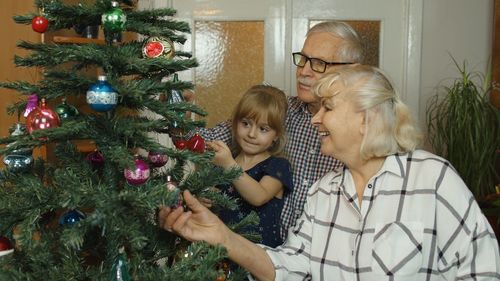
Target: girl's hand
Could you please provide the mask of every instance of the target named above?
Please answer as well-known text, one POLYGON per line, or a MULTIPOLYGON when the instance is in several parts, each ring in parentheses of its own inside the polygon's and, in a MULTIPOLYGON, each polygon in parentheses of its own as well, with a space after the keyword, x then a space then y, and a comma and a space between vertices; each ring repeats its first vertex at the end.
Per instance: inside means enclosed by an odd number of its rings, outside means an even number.
POLYGON ((202 205, 187 189, 183 194, 185 202, 190 211, 184 212, 183 207, 179 207, 175 209, 171 209, 170 207, 161 207, 159 214, 159 226, 167 231, 175 233, 190 241, 204 241, 212 245, 220 244, 224 245, 230 234, 230 231, 219 218, 202 205))
POLYGON ((207 145, 211 150, 215 152, 215 156, 212 161, 216 165, 221 167, 225 169, 226 169, 230 168, 238 164, 237 163, 232 156, 231 151, 227 145, 222 141, 218 140, 210 142, 208 142, 207 145))

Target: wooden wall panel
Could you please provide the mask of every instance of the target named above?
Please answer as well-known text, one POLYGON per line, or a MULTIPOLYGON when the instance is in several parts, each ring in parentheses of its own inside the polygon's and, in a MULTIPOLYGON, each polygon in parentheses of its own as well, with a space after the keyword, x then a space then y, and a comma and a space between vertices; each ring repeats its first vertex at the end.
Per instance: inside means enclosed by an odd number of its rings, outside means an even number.
MULTIPOLYGON (((26 56, 26 52, 17 48, 16 43, 21 40, 33 42, 41 42, 42 36, 31 29, 31 25, 20 25, 15 23, 12 18, 15 15, 19 15, 26 14, 32 11, 36 11, 34 6, 33 1, 24 0, 20 1, 2 1, 2 7, 0 10, 0 36, 1 40, 0 63, 0 81, 6 81, 25 80, 31 82, 36 82, 41 72, 37 69, 29 68, 15 68, 13 61, 14 55, 26 56)), ((6 109, 7 105, 12 103, 24 97, 12 91, 0 88, 0 136, 4 136, 8 135, 8 130, 18 119, 17 115, 8 116, 6 109)), ((46 154, 44 149, 37 149, 34 153, 34 157, 46 154)), ((26 120, 22 117, 20 121, 23 122, 26 120)), ((3 162, 1 162, 0 167, 3 167, 3 162)))

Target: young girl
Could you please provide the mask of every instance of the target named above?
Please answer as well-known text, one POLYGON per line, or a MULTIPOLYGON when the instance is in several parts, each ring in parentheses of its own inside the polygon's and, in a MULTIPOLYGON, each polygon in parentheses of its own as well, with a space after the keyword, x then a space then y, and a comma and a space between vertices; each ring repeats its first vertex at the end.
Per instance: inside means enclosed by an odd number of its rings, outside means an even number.
POLYGON ((280 232, 280 217, 284 199, 293 189, 290 162, 283 157, 279 157, 285 145, 285 132, 284 125, 287 107, 287 99, 282 91, 272 86, 258 85, 250 88, 243 96, 235 108, 232 118, 232 133, 234 148, 232 152, 226 144, 219 140, 208 143, 208 147, 215 152, 213 163, 225 169, 235 166, 241 167, 244 172, 239 178, 233 181, 233 186, 222 190, 230 196, 239 199, 241 203, 237 211, 223 210, 219 217, 225 222, 238 222, 253 210, 260 216, 260 223, 257 230, 262 236, 262 244, 274 247, 281 245, 283 241, 280 232))

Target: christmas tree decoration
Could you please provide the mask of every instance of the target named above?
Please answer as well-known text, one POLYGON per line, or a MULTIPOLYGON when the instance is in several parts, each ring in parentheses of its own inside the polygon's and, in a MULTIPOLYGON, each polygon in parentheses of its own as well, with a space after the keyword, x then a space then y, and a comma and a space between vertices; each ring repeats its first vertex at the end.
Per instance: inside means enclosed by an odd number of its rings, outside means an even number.
POLYGON ((94 151, 90 153, 86 156, 86 160, 95 168, 102 168, 104 165, 104 157, 100 151, 98 150, 94 150, 94 151))
POLYGON ((126 21, 126 16, 122 9, 119 7, 119 3, 116 1, 112 1, 111 3, 112 7, 113 8, 106 12, 102 15, 101 20, 103 26, 106 31, 112 33, 117 33, 123 31, 126 21))
POLYGON ((26 125, 27 129, 30 134, 37 130, 42 130, 50 128, 55 128, 60 126, 60 121, 58 115, 51 109, 47 107, 46 102, 44 98, 42 98, 40 107, 37 107, 29 113, 26 121, 26 125))
POLYGON ((177 149, 182 150, 186 149, 188 145, 187 146, 187 141, 183 139, 179 138, 181 139, 176 139, 174 140, 174 144, 177 149))
POLYGON ((28 97, 27 104, 27 105, 23 116, 26 117, 28 116, 30 112, 34 110, 38 105, 38 97, 36 94, 32 94, 28 97))
POLYGON ((168 155, 165 154, 157 151, 150 151, 148 154, 148 159, 151 164, 155 167, 161 167, 165 165, 168 161, 168 155))
POLYGON ((32 29, 37 32, 39 33, 43 33, 48 29, 49 23, 48 19, 42 16, 34 16, 31 23, 32 25, 32 29))
POLYGON ((63 99, 61 104, 57 106, 56 106, 55 110, 61 121, 71 119, 79 115, 78 109, 72 105, 69 105, 66 101, 66 99, 63 99))
POLYGON ((101 74, 98 78, 98 82, 92 85, 87 92, 86 96, 86 100, 90 107, 94 110, 100 112, 105 112, 111 110, 115 108, 118 102, 118 94, 114 88, 107 82, 107 77, 101 74))
POLYGON ((173 181, 170 175, 168 175, 167 178, 166 185, 166 189, 170 192, 174 192, 178 194, 178 197, 175 203, 170 206, 172 208, 176 208, 182 206, 183 202, 183 199, 179 189, 177 183, 173 181))
POLYGON ((6 166, 7 170, 14 173, 25 172, 29 171, 31 168, 33 164, 34 160, 31 154, 32 153, 28 154, 12 153, 14 154, 9 154, 4 157, 3 162, 6 166))
POLYGON ((173 43, 168 38, 158 37, 151 37, 144 43, 143 48, 143 54, 144 58, 154 58, 161 57, 167 59, 171 59, 175 56, 175 52, 173 43))
POLYGON ((126 168, 124 171, 124 175, 128 184, 132 185, 136 185, 135 186, 143 184, 149 179, 150 175, 150 169, 148 164, 144 161, 137 155, 136 154, 134 162, 134 166, 131 168, 126 168))
MULTIPOLYGON (((181 91, 174 89, 172 89, 169 94, 167 101, 169 104, 180 103, 178 102, 183 102, 185 101, 183 95, 181 91)), ((172 83, 176 83, 179 82, 178 75, 179 74, 175 73, 172 80, 172 83)))
POLYGON ((177 239, 176 240, 176 248, 178 249, 175 254, 171 263, 174 265, 184 259, 188 259, 194 255, 194 253, 190 247, 192 243, 186 240, 179 238, 177 239))
POLYGON ((59 220, 59 224, 62 226, 70 226, 75 224, 81 220, 85 218, 85 214, 80 211, 76 209, 72 210, 70 210, 65 213, 61 216, 59 220))
POLYGON ((223 260, 217 265, 218 270, 222 272, 222 274, 217 277, 216 280, 217 281, 223 281, 228 280, 231 276, 232 274, 230 266, 230 261, 228 260, 223 260))
MULTIPOLYGON (((5 155, 3 162, 6 166, 7 170, 14 173, 22 172, 26 172, 30 170, 34 161, 32 154, 32 148, 16 148, 10 153, 5 155)), ((27 134, 25 125, 21 123, 16 123, 12 131, 11 136, 21 136, 27 134)), ((12 147, 10 146, 16 145, 16 141, 7 145, 7 147, 12 147)))
MULTIPOLYGON (((183 102, 185 101, 183 97, 182 92, 175 89, 172 89, 169 93, 167 100, 167 103, 172 104, 183 102)), ((172 120, 172 130, 179 129, 179 124, 176 120, 172 120)), ((178 79, 178 75, 176 72, 173 77, 172 82, 175 83, 179 81, 178 79)), ((184 119, 185 114, 184 112, 176 112, 180 119, 184 119)))
POLYGON ((111 270, 111 277, 108 279, 111 281, 130 281, 132 280, 128 272, 129 271, 127 262, 123 253, 120 253, 115 260, 111 270))
POLYGON ((197 132, 195 135, 191 137, 187 143, 188 148, 192 151, 198 153, 204 153, 205 151, 205 141, 197 132))
POLYGON ((4 236, 0 236, 0 252, 11 250, 13 249, 13 245, 12 244, 8 238, 4 236))

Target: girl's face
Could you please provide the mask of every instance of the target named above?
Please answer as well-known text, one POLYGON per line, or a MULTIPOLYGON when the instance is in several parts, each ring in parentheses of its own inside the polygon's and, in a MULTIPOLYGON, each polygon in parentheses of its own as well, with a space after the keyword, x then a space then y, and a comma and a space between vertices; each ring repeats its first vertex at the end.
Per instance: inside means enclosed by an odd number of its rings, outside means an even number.
POLYGON ((262 153, 267 151, 272 146, 274 141, 278 138, 275 130, 270 127, 267 123, 267 119, 266 122, 262 122, 262 120, 257 121, 249 118, 241 118, 238 123, 236 132, 235 139, 241 148, 242 152, 249 155, 254 155, 262 153))

